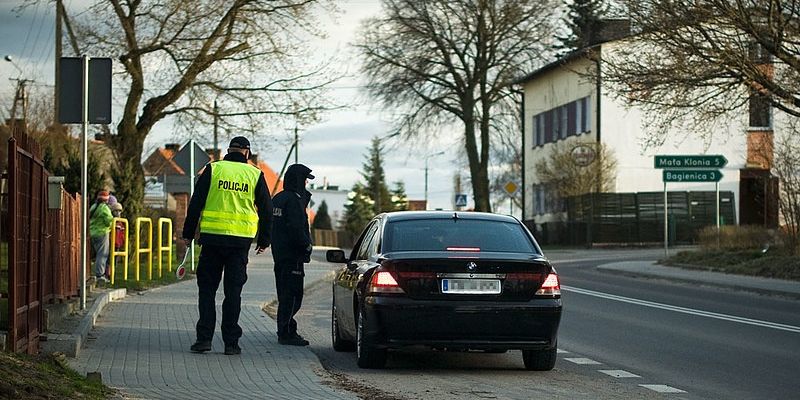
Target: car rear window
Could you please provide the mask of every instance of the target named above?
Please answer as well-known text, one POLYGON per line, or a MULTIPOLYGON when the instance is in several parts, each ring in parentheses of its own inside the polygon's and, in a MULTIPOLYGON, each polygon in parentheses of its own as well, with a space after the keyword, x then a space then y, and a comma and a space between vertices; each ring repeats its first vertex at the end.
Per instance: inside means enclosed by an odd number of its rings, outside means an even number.
POLYGON ((384 230, 384 242, 382 252, 399 251, 444 251, 448 248, 477 248, 481 251, 498 252, 527 252, 538 253, 537 249, 519 224, 498 221, 457 219, 420 219, 388 222, 384 230))

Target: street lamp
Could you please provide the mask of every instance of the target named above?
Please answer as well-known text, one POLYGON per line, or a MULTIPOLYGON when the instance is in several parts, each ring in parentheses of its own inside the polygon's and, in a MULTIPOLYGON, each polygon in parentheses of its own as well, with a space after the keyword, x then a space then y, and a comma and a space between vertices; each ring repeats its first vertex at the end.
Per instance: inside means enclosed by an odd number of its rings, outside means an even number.
POLYGON ((12 66, 19 72, 20 76, 23 75, 23 71, 22 70, 13 60, 12 56, 11 55, 7 55, 3 58, 8 62, 11 63, 12 66))
POLYGON ((428 162, 429 158, 435 156, 445 154, 445 151, 440 151, 435 153, 429 154, 425 156, 424 179, 424 195, 426 210, 428 209, 428 168, 429 170, 428 162))

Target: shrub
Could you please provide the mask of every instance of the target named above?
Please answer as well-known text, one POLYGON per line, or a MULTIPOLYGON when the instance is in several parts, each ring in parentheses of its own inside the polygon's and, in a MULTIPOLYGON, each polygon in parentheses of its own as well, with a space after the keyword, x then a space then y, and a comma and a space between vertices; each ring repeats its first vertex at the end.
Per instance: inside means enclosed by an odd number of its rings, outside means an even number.
POLYGON ((777 233, 773 230, 768 229, 760 226, 748 225, 741 226, 733 225, 728 226, 721 226, 719 234, 719 241, 716 227, 712 226, 704 228, 699 232, 698 239, 701 246, 706 249, 710 249, 717 248, 725 250, 748 250, 761 249, 768 245, 773 246, 780 243, 777 233))

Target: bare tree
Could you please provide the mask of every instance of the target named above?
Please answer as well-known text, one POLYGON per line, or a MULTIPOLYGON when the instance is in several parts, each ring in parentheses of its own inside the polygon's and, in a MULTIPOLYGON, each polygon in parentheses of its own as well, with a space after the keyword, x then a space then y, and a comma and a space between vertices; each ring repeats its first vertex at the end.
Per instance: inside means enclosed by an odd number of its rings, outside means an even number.
POLYGON ((800 26, 800 3, 794 1, 770 0, 622 0, 638 33, 614 55, 604 55, 603 79, 614 88, 615 93, 648 112, 652 136, 649 143, 661 143, 668 128, 683 124, 691 126, 691 130, 710 137, 718 124, 729 124, 731 112, 740 113, 749 100, 763 101, 793 117, 800 116, 800 26))
POLYGON ((573 142, 569 144, 565 142, 557 142, 547 158, 543 159, 536 163, 536 174, 541 183, 555 188, 556 195, 561 199, 593 192, 608 192, 612 190, 615 181, 617 164, 616 158, 611 151, 605 144, 591 141, 573 142), (582 153, 582 149, 591 149, 582 153))
POLYGON ((793 134, 780 136, 774 147, 774 159, 772 171, 780 180, 779 208, 783 221, 783 230, 786 235, 786 247, 792 255, 800 253, 800 139, 797 134, 798 130, 793 130, 793 134))
POLYGON ((325 107, 320 90, 327 82, 319 73, 326 67, 304 65, 303 45, 321 34, 315 24, 315 12, 328 6, 327 0, 98 0, 74 22, 81 51, 94 55, 109 55, 121 61, 122 69, 116 76, 124 81, 125 98, 122 102, 122 114, 115 133, 104 138, 114 152, 118 167, 113 173, 117 193, 129 208, 131 215, 137 215, 143 197, 144 179, 141 161, 145 139, 158 122, 170 116, 179 117, 177 126, 186 126, 192 122, 210 123, 215 116, 225 128, 235 132, 257 134, 267 117, 282 116, 296 117, 312 115, 325 107))
POLYGON ((435 128, 458 122, 464 126, 464 148, 467 156, 476 210, 490 212, 489 172, 492 121, 499 106, 514 99, 510 85, 514 79, 531 70, 539 64, 551 38, 553 16, 558 2, 547 0, 433 0, 422 2, 414 0, 383 0, 385 15, 365 21, 357 46, 364 58, 362 68, 367 78, 369 94, 387 106, 401 110, 395 121, 398 132, 409 138, 431 135, 435 128))

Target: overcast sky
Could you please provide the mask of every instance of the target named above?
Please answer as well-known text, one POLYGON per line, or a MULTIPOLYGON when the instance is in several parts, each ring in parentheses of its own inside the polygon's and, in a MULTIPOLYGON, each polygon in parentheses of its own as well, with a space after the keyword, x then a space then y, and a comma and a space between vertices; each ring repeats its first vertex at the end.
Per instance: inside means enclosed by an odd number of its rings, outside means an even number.
MULTIPOLYGON (((376 108, 358 89, 359 82, 357 76, 332 85, 331 95, 354 106, 324 115, 322 121, 301 130, 300 161, 313 169, 319 185, 326 179, 331 184, 348 189, 360 178, 359 171, 368 151, 372 137, 388 135, 389 127, 388 114, 376 108)), ((465 179, 469 172, 463 165, 459 168, 460 142, 455 132, 427 143, 411 145, 392 142, 384 164, 387 182, 404 181, 409 199, 424 199, 424 154, 445 153, 429 158, 429 198, 430 208, 452 209, 453 176, 459 169, 465 179)), ((0 56, 10 55, 22 71, 22 77, 35 80, 41 91, 54 83, 54 4, 42 1, 40 6, 28 8, 20 16, 12 11, 21 0, 0 0, 0 56)), ((379 0, 336 0, 343 13, 335 20, 321 21, 329 33, 328 40, 310 45, 320 46, 321 51, 352 52, 347 43, 353 42, 359 20, 380 13, 379 0)), ((270 132, 275 138, 269 148, 253 148, 276 172, 280 170, 290 145, 292 132, 270 132)), ((0 115, 8 116, 15 83, 9 79, 19 77, 20 73, 10 62, 0 61, 0 104, 3 108, 0 115)), ((172 121, 163 121, 156 125, 148 138, 145 148, 151 149, 171 141, 172 121)), ((69 15, 78 14, 88 1, 84 0, 64 0, 69 15)), ((349 62, 338 67, 355 74, 358 66, 354 55, 340 58, 349 62)), ((197 138, 201 145, 211 147, 211 138, 199 134, 197 138)), ((470 208, 474 204, 468 194, 470 208)), ((113 116, 118 120, 119 112, 113 116)), ((465 186, 466 193, 472 192, 465 186)))

